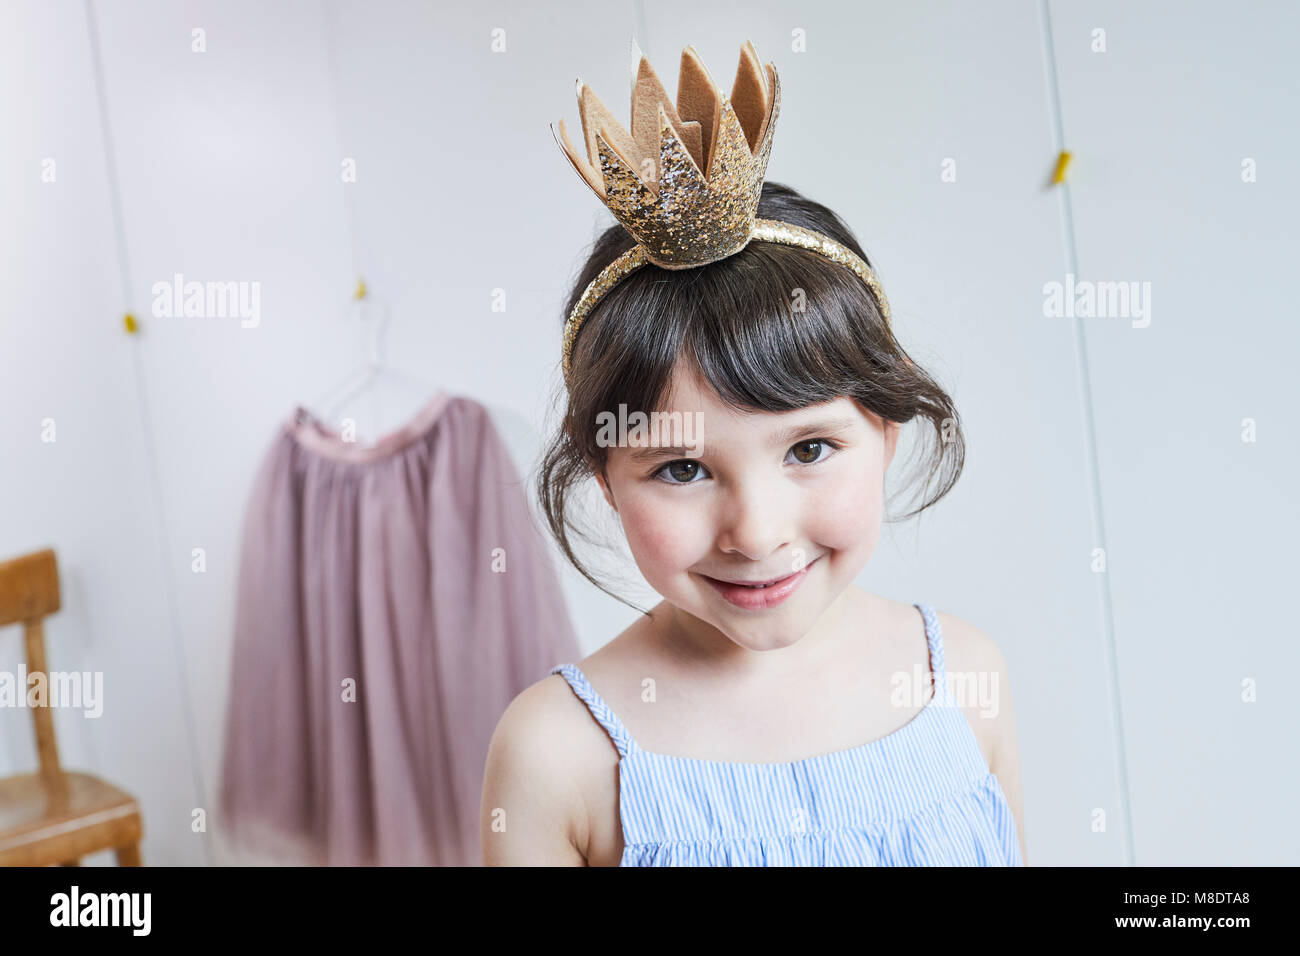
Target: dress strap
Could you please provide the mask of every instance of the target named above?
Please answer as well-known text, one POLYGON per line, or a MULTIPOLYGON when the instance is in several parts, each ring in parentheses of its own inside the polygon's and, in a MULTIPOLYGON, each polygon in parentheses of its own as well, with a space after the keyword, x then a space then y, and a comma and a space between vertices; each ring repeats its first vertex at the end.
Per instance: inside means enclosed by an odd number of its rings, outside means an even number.
POLYGON ((625 757, 636 748, 636 744, 622 722, 608 706, 596 691, 580 668, 570 662, 551 668, 550 674, 560 673, 575 693, 586 705, 594 718, 610 736, 621 757, 625 757))
POLYGON ((934 681, 934 692, 936 696, 946 695, 947 685, 941 627, 936 612, 930 604, 918 603, 914 605, 920 612, 923 617, 929 652, 930 671, 934 681))

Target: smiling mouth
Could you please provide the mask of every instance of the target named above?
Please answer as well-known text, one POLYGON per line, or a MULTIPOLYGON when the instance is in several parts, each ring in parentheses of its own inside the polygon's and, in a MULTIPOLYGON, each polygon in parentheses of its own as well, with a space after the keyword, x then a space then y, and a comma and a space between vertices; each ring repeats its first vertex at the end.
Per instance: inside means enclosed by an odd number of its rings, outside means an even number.
POLYGON ((730 581, 723 579, 713 579, 725 584, 756 589, 764 589, 773 585, 791 576, 792 575, 788 574, 778 578, 771 579, 763 582, 737 581, 730 581))
MULTIPOLYGON (((788 579, 799 573, 799 571, 794 571, 778 577, 762 580, 729 580, 703 575, 722 584, 757 589, 765 589, 788 579)), ((805 565, 803 570, 815 563, 815 561, 805 565)))
POLYGON ((783 605, 799 588, 808 575, 811 568, 820 560, 820 557, 798 571, 767 581, 748 581, 732 582, 701 575, 721 597, 737 608, 752 612, 767 611, 783 605))

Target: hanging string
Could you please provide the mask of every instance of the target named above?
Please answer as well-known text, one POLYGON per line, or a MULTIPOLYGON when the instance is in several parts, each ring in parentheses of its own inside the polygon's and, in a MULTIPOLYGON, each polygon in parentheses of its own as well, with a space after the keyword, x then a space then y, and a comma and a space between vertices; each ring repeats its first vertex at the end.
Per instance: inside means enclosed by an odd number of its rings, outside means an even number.
MULTIPOLYGON (((326 84, 338 156, 342 159, 346 150, 341 103, 341 66, 336 36, 341 35, 329 0, 322 1, 322 32, 326 63, 326 84)), ((362 263, 363 244, 358 223, 354 181, 341 181, 349 246, 356 285, 352 298, 355 303, 365 303, 356 308, 366 309, 369 303, 370 292, 363 276, 362 263)), ((379 340, 383 330, 372 315, 365 327, 369 358, 372 363, 379 364, 379 340)), ((375 430, 379 431, 381 403, 378 391, 371 389, 369 396, 370 413, 375 430)), ((354 165, 353 174, 358 173, 354 165)))
MULTIPOLYGON (((322 5, 322 29, 326 63, 326 81, 335 140, 340 160, 344 157, 344 139, 340 105, 341 82, 337 48, 334 41, 336 22, 331 12, 332 4, 327 0, 322 5)), ((355 182, 350 183, 340 180, 344 199, 345 214, 353 274, 358 279, 352 299, 359 301, 367 298, 368 292, 361 266, 361 245, 354 193, 355 182)), ((338 173, 341 178, 341 165, 338 173)))
MULTIPOLYGON (((1107 688, 1113 719, 1113 737, 1122 824, 1122 843, 1123 865, 1133 866, 1134 846, 1131 813, 1131 805, 1113 618, 1113 604, 1107 571, 1097 575, 1099 579, 1103 630, 1103 648, 1107 666, 1107 688)), ((1069 186, 1065 173, 1071 154, 1066 151, 1049 5, 1048 0, 1040 0, 1044 45, 1054 137, 1058 152, 1058 161, 1053 177, 1060 196, 1067 272, 1078 276, 1077 248, 1069 186)), ((1090 515, 1093 540, 1105 549, 1105 534, 1090 376, 1082 321, 1076 317, 1074 323, 1078 379, 1081 386, 1088 487, 1091 501, 1090 515)))
POLYGON ((121 298, 125 308, 125 324, 128 332, 134 333, 138 327, 134 315, 133 298, 124 221, 118 185, 118 177, 103 79, 103 70, 96 23, 92 2, 86 0, 85 5, 91 46, 92 70, 100 117, 111 211, 117 242, 120 288, 121 298))
MULTIPOLYGON (((202 776, 198 739, 183 644, 180 637, 179 608, 171 573, 172 542, 162 489, 161 472, 140 349, 130 348, 146 459, 146 467, 158 536, 163 548, 161 559, 165 571, 163 579, 168 609, 169 627, 188 742, 193 786, 196 796, 208 807, 213 806, 202 776)), ((93 78, 100 119, 108 188, 115 228, 122 301, 125 307, 124 322, 127 332, 134 334, 138 328, 134 311, 131 277, 115 153, 105 86, 100 37, 91 0, 84 0, 88 29, 93 78)), ((207 830, 200 841, 205 864, 212 865, 207 830)))

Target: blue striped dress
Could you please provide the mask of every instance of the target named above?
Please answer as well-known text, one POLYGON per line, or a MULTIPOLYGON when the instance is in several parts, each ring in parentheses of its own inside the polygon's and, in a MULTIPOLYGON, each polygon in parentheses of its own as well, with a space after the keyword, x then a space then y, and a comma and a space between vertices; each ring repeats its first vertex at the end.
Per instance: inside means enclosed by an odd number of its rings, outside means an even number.
POLYGON ((946 680, 939 622, 930 605, 916 604, 924 620, 935 690, 926 704, 906 725, 883 737, 853 748, 784 763, 732 763, 673 756, 642 750, 574 663, 561 664, 549 672, 561 674, 612 740, 619 754, 619 807, 624 844, 620 866, 852 866, 929 865, 996 866, 1023 865, 1014 818, 1004 794, 946 680))

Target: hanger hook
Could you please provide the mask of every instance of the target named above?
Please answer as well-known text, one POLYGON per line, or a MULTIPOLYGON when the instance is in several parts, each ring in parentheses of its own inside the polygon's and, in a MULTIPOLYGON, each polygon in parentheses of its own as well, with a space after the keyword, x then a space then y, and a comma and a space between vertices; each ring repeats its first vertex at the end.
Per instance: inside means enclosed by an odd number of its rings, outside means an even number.
POLYGON ((363 326, 367 326, 370 362, 371 366, 378 366, 382 364, 382 346, 384 331, 388 316, 386 306, 368 296, 356 303, 363 326))

